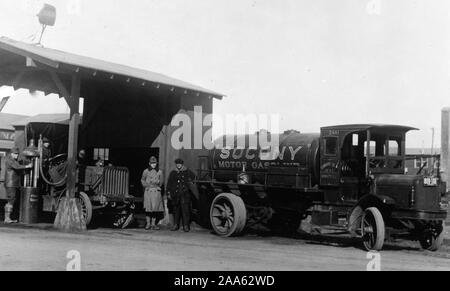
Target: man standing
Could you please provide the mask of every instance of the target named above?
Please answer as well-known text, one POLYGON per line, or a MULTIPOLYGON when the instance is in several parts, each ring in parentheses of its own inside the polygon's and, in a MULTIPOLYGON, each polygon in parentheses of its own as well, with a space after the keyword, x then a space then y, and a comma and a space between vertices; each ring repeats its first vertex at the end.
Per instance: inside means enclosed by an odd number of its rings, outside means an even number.
POLYGON ((190 190, 193 185, 193 181, 195 177, 194 173, 185 167, 183 159, 178 159, 175 161, 176 169, 171 172, 169 176, 167 188, 168 188, 168 197, 174 209, 174 226, 172 231, 178 231, 180 228, 180 220, 183 219, 183 229, 186 233, 190 231, 191 207, 191 195, 190 190))
POLYGON ((83 192, 86 190, 85 187, 85 180, 87 164, 86 163, 86 151, 83 149, 81 149, 78 154, 77 159, 78 179, 77 181, 78 189, 79 192, 83 192))
POLYGON ((86 151, 83 149, 81 149, 78 154, 78 158, 77 159, 78 165, 86 166, 86 151))
POLYGON ((13 148, 10 154, 6 157, 5 162, 5 186, 8 202, 5 206, 5 217, 4 222, 7 224, 16 223, 17 221, 11 219, 11 214, 12 214, 15 201, 16 197, 20 192, 20 188, 21 172, 26 169, 31 169, 32 165, 23 166, 19 164, 18 160, 19 152, 19 148, 13 148))
POLYGON ((44 136, 43 140, 42 157, 44 161, 48 161, 52 156, 51 143, 49 139, 45 137, 44 136))

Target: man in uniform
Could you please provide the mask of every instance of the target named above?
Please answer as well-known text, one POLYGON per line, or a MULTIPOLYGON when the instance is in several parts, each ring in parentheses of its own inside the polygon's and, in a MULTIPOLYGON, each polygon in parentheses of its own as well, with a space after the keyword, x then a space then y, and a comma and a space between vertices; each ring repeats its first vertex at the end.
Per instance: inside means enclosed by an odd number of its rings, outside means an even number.
POLYGON ((174 218, 174 226, 172 231, 178 231, 180 227, 181 218, 183 222, 183 229, 186 233, 190 231, 191 207, 191 195, 190 190, 193 185, 193 181, 195 177, 194 173, 185 167, 183 159, 178 159, 175 161, 176 169, 171 172, 169 176, 167 188, 168 192, 168 198, 173 206, 174 218))
POLYGON ((7 224, 16 223, 17 221, 12 220, 11 217, 16 197, 20 192, 21 180, 21 175, 23 170, 32 168, 31 164, 24 166, 20 165, 18 161, 19 152, 19 148, 13 148, 10 154, 6 157, 5 162, 5 186, 8 202, 5 206, 5 217, 4 222, 7 224))
POLYGON ((50 140, 48 138, 44 137, 42 143, 43 141, 42 154, 43 161, 48 161, 51 157, 52 159, 52 153, 50 140))

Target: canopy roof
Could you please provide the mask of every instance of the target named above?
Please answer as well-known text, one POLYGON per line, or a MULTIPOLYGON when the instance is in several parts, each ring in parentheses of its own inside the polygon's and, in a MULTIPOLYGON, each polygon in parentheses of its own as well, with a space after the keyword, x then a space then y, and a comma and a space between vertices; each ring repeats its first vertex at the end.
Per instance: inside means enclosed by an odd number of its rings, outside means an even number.
POLYGON ((12 124, 15 128, 16 127, 26 126, 32 123, 48 123, 50 124, 69 125, 70 118, 69 114, 41 114, 32 117, 28 117, 17 121, 12 124))
MULTIPOLYGON (((128 86, 134 86, 159 88, 164 89, 164 87, 177 94, 189 96, 205 96, 213 98, 222 99, 224 95, 186 82, 157 73, 104 61, 88 57, 73 54, 36 45, 20 42, 4 37, 0 37, 0 86, 4 85, 59 94, 61 93, 53 83, 51 77, 46 74, 42 74, 42 69, 50 69, 59 74, 66 74, 71 75, 74 73, 80 74, 83 79, 113 81, 111 87, 114 84, 124 84, 128 86), (24 67, 28 70, 23 72, 24 67)), ((82 81, 82 92, 84 90, 82 81)))
POLYGON ((28 117, 24 115, 9 114, 7 113, 0 113, 0 130, 5 130, 14 131, 14 129, 13 124, 17 122, 26 118, 28 117))

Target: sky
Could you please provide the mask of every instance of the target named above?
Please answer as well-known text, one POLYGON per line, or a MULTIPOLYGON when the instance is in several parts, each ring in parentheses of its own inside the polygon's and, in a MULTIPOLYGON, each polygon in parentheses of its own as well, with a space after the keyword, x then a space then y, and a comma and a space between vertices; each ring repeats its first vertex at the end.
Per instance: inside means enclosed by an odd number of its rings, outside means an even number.
MULTIPOLYGON (((436 128, 436 147, 440 142, 441 109, 450 105, 450 1, 376 0, 165 0, 46 0, 1 0, 0 5, 0 34, 20 41, 35 42, 40 28, 36 15, 44 2, 55 5, 58 12, 56 25, 48 29, 43 39, 44 46, 162 73, 225 94, 226 99, 214 103, 214 113, 223 116, 228 113, 257 114, 279 114, 281 130, 294 129, 304 132, 318 132, 321 126, 355 123, 384 123, 414 126, 422 130, 408 135, 408 147, 431 147, 432 127, 436 128)), ((55 96, 30 95, 3 89, 0 96, 14 94, 3 112, 29 114, 53 112, 69 112, 64 102, 55 96)))

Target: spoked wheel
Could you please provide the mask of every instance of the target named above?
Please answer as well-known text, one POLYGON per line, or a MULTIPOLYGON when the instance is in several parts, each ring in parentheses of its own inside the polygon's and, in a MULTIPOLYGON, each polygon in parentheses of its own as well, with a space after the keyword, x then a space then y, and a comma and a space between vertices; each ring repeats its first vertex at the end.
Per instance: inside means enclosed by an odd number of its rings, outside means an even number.
POLYGON ((438 251, 442 244, 444 240, 444 238, 445 222, 439 222, 439 223, 427 229, 423 232, 419 241, 423 249, 431 251, 438 251))
POLYGON ((82 192, 79 195, 79 197, 77 199, 79 202, 81 206, 81 210, 87 226, 89 225, 92 219, 93 210, 91 201, 90 200, 88 195, 82 192))
POLYGON ((235 236, 240 234, 244 229, 246 224, 247 218, 246 209, 243 200, 239 197, 232 194, 226 193, 220 195, 215 198, 211 206, 210 213, 210 218, 213 229, 218 235, 225 237, 235 236))
POLYGON ((361 220, 361 231, 363 243, 365 248, 369 251, 380 251, 383 246, 385 238, 385 226, 384 221, 382 215, 378 209, 373 207, 366 209, 361 220))
POLYGON ((45 168, 41 160, 40 166, 40 170, 42 179, 49 185, 57 187, 61 187, 65 185, 67 178, 67 154, 62 154, 52 158, 47 162, 45 168))

